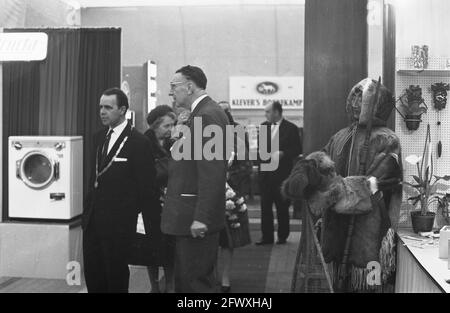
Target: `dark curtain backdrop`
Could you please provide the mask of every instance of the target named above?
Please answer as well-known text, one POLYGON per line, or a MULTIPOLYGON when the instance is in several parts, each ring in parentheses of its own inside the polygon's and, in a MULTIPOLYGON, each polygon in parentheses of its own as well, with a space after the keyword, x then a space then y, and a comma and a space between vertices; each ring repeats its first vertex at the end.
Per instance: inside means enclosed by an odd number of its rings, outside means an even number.
POLYGON ((46 32, 49 36, 48 56, 45 61, 39 62, 12 62, 3 64, 3 143, 4 150, 3 167, 4 171, 3 180, 3 218, 7 220, 8 186, 8 148, 7 144, 9 136, 23 135, 38 136, 83 136, 84 146, 84 191, 86 192, 90 169, 89 156, 92 152, 92 137, 95 131, 102 127, 98 115, 98 101, 102 91, 110 87, 120 87, 121 59, 121 29, 5 29, 4 32, 46 32))
POLYGON ((15 62, 13 63, 4 63, 3 66, 3 153, 3 182, 2 186, 3 198, 3 214, 2 219, 5 220, 7 216, 8 190, 8 137, 12 135, 28 136, 37 134, 39 126, 39 84, 35 83, 39 81, 39 62, 15 62))
POLYGON ((46 30, 49 36, 49 46, 48 44, 49 55, 40 65, 40 100, 39 121, 45 121, 39 124, 39 135, 50 136, 54 136, 79 135, 81 130, 77 128, 76 121, 78 117, 76 113, 79 104, 78 97, 78 84, 80 56, 80 31, 62 29, 56 30, 46 30))
POLYGON ((90 158, 93 148, 93 134, 102 127, 99 117, 98 103, 102 92, 108 88, 121 86, 121 29, 81 29, 80 46, 80 56, 78 82, 78 105, 76 113, 78 117, 76 124, 77 128, 84 137, 84 190, 86 195, 91 165, 90 158))

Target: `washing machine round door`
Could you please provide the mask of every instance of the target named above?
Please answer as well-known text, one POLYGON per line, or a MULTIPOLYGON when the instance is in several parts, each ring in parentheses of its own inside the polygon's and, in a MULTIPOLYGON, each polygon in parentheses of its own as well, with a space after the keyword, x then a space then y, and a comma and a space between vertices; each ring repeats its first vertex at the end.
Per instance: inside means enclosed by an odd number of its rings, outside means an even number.
POLYGON ((40 189, 45 187, 50 184, 53 180, 55 175, 54 170, 54 163, 47 154, 41 151, 32 151, 24 156, 21 162, 20 169, 21 177, 24 183, 31 188, 36 189, 40 189))

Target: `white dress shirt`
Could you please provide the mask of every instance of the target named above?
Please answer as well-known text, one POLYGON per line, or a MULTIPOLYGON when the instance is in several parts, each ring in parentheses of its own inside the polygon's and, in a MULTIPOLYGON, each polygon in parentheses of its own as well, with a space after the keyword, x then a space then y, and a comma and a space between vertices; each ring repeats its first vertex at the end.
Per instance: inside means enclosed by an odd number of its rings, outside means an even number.
POLYGON ((205 95, 203 95, 196 99, 192 104, 191 108, 191 112, 193 112, 196 107, 202 100, 208 96, 206 93, 205 95))
POLYGON ((275 137, 279 130, 279 128, 283 120, 283 118, 281 118, 278 122, 274 123, 274 124, 271 129, 272 139, 272 141, 275 137))
POLYGON ((124 130, 128 123, 128 121, 126 118, 125 121, 118 125, 114 128, 112 130, 111 136, 108 147, 108 155, 109 153, 116 142, 124 130))

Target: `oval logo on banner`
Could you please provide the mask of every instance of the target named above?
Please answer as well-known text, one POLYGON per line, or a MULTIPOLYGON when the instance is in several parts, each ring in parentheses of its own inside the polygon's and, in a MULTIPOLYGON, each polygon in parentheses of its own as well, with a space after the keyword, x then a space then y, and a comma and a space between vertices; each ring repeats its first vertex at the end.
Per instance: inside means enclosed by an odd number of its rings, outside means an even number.
POLYGON ((265 95, 272 95, 278 92, 279 88, 278 85, 272 82, 265 81, 267 82, 263 82, 257 85, 257 88, 256 88, 259 93, 265 95))

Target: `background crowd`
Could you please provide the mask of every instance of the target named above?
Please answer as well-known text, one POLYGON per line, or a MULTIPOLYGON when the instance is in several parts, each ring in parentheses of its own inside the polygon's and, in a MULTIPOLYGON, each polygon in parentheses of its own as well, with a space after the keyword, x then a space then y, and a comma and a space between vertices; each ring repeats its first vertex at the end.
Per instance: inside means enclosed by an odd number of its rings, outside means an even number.
MULTIPOLYGON (((252 168, 263 161, 250 161, 248 135, 234 134, 234 152, 229 156, 224 154, 222 160, 208 160, 204 157, 175 160, 170 153, 187 138, 181 129, 189 129, 193 139, 198 131, 193 124, 194 117, 201 118, 203 127, 214 124, 224 131, 227 125, 238 125, 233 118, 230 106, 226 101, 217 103, 206 94, 207 77, 199 67, 185 66, 176 72, 170 84, 173 106, 159 105, 147 115, 148 129, 144 135, 137 132, 124 117, 129 107, 127 96, 119 89, 114 88, 104 92, 100 100, 100 116, 105 128, 95 135, 96 155, 91 159, 96 164, 84 213, 84 257, 86 281, 89 292, 127 292, 129 283, 129 264, 147 266, 152 292, 157 293, 162 291, 159 285, 159 267, 164 268, 165 292, 216 292, 220 279, 221 292, 231 292, 230 276, 234 249, 251 244, 248 213, 246 203, 250 191, 252 168), (218 256, 223 258, 223 271, 219 278, 217 271, 218 256), (139 231, 139 220, 144 226, 139 231), (246 156, 238 155, 243 150, 246 156)), ((279 165, 274 172, 259 172, 262 216, 262 236, 257 245, 274 244, 274 227, 272 207, 275 203, 278 221, 278 244, 285 244, 289 236, 289 201, 281 197, 280 190, 281 184, 291 171, 294 160, 302 152, 298 128, 283 117, 283 108, 277 101, 266 107, 266 116, 270 134, 267 138, 272 159, 277 159, 279 165), (271 151, 270 144, 275 135, 279 137, 279 151, 271 151)), ((204 146, 207 139, 203 138, 201 143, 193 142, 192 151, 196 145, 204 146)))

